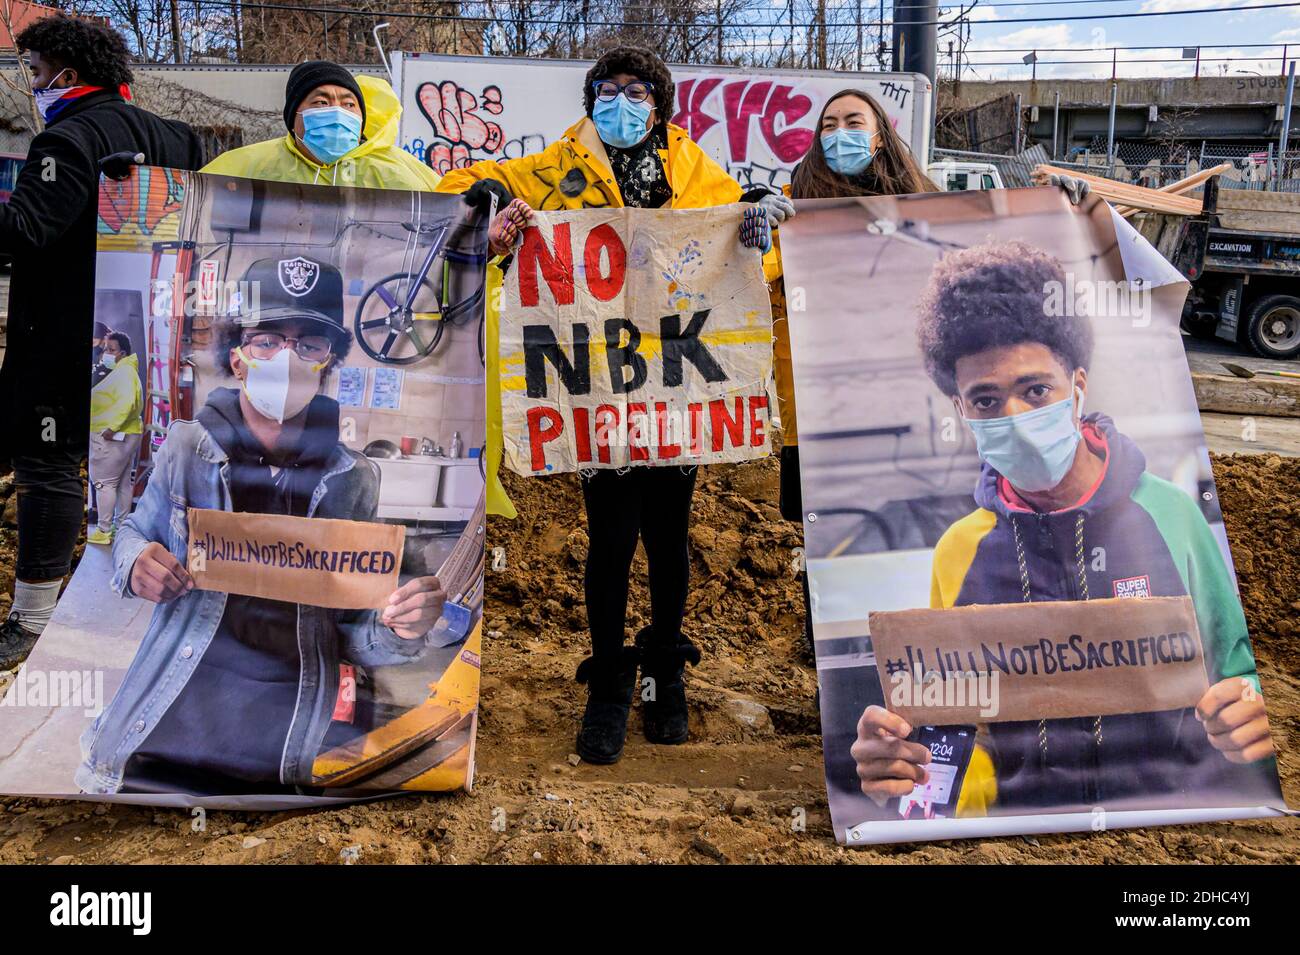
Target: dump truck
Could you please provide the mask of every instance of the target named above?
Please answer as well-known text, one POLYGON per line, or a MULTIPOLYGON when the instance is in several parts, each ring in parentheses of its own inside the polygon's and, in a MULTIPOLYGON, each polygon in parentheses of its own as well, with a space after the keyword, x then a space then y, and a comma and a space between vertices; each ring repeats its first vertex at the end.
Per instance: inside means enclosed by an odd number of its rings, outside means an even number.
POLYGON ((1206 183, 1202 213, 1175 223, 1153 224, 1155 233, 1147 236, 1192 283, 1182 319, 1183 328, 1196 338, 1229 340, 1270 359, 1289 359, 1300 355, 1300 194, 1220 187, 1216 178, 1206 183))

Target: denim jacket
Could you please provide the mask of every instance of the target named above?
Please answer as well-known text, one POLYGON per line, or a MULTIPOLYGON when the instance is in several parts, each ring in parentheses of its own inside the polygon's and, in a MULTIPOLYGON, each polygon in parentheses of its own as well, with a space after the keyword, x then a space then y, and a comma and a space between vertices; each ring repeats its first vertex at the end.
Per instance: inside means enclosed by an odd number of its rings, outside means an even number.
MULTIPOLYGON (((155 608, 147 631, 111 703, 83 734, 81 741, 83 760, 74 777, 78 786, 87 793, 115 793, 122 787, 125 765, 183 690, 218 630, 226 602, 226 593, 195 589, 155 608)), ((285 785, 310 785, 313 762, 330 722, 338 690, 340 659, 368 667, 410 662, 426 648, 425 640, 405 640, 379 622, 376 610, 338 611, 298 604, 297 642, 302 664, 297 700, 283 753, 279 780, 285 785)), ((187 507, 232 511, 228 457, 210 433, 197 421, 175 421, 155 460, 155 467, 138 507, 119 529, 113 545, 113 590, 130 598, 130 574, 137 557, 149 542, 162 543, 184 565, 188 543, 187 507)), ((340 445, 335 449, 310 500, 307 515, 365 521, 375 518, 378 503, 379 473, 374 463, 340 445)))

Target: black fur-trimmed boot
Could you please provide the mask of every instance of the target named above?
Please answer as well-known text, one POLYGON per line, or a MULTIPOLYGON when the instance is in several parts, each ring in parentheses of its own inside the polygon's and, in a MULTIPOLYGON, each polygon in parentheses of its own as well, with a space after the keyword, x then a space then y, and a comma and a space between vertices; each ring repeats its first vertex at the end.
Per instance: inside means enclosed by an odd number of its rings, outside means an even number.
POLYGON ((635 692, 638 654, 635 647, 623 646, 617 655, 611 654, 605 657, 589 657, 581 662, 576 673, 577 682, 588 686, 588 698, 580 730, 576 740, 576 751, 584 761, 595 764, 611 764, 618 761, 623 753, 631 704, 635 692))
POLYGON ((676 642, 665 646, 657 645, 650 629, 646 628, 637 634, 636 644, 640 652, 641 678, 640 686, 643 703, 643 732, 648 742, 664 745, 683 744, 689 737, 688 712, 684 683, 684 667, 687 662, 697 666, 701 658, 699 650, 689 640, 679 635, 676 642))

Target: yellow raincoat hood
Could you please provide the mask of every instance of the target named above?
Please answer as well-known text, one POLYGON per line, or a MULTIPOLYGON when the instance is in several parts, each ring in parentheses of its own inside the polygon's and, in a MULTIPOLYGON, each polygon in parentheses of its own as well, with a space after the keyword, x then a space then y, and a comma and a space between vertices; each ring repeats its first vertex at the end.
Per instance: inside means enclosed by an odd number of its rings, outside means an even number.
POLYGON ((284 182, 299 182, 400 190, 433 191, 440 179, 432 169, 397 145, 398 126, 402 110, 398 96, 386 79, 361 74, 356 78, 366 105, 366 120, 361 144, 333 164, 323 165, 307 158, 300 150, 292 134, 229 151, 216 158, 200 171, 207 173, 284 182))

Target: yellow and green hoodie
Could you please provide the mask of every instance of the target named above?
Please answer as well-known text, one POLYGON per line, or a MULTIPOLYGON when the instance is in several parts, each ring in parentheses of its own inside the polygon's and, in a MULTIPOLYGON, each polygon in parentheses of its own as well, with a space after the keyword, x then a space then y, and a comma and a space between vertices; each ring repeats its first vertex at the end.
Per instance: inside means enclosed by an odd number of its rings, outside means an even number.
MULTIPOLYGON (((1259 688, 1255 662, 1234 581, 1211 530, 1197 503, 1179 487, 1148 472, 1143 452, 1102 414, 1091 414, 1081 425, 1085 441, 1105 461, 1101 479, 1075 506, 1046 514, 1031 509, 998 472, 984 465, 975 492, 976 509, 948 529, 937 544, 933 560, 932 608, 1031 601, 1191 595, 1194 604, 1210 682, 1241 676, 1259 688)), ((1212 746, 1192 709, 1112 716, 997 723, 983 729, 959 798, 958 815, 1137 806, 1144 803, 1170 808, 1198 803, 1260 805, 1262 799, 1281 802, 1276 773, 1261 766, 1230 765, 1212 746)))

